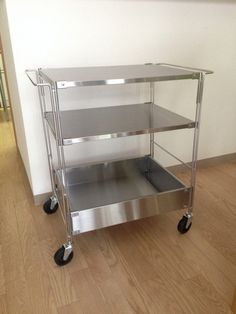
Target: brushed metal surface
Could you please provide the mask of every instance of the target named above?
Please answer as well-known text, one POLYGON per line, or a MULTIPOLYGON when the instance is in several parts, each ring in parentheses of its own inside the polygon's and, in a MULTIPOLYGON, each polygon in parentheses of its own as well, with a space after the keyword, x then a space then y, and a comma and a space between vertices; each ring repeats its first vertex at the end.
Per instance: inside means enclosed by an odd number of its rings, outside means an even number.
POLYGON ((99 207, 90 209, 80 212, 71 212, 73 233, 75 235, 81 233, 90 231, 126 222, 136 220, 143 218, 157 215, 167 213, 168 211, 172 211, 182 209, 186 203, 186 199, 188 199, 189 191, 188 189, 186 190, 180 190, 167 192, 145 197, 138 199, 130 200, 114 204, 99 207))
MULTIPOLYGON (((107 162, 96 165, 81 166, 77 168, 70 168, 66 170, 66 176, 69 189, 69 200, 71 212, 73 232, 74 234, 88 231, 141 218, 159 214, 164 212, 183 208, 188 201, 189 191, 177 178, 173 176, 150 157, 146 156, 145 157, 113 162, 107 162)), ((60 177, 60 171, 57 176, 60 177)))
POLYGON ((175 67, 157 64, 150 64, 146 65, 133 65, 111 66, 82 67, 74 68, 51 68, 39 69, 39 73, 43 79, 52 84, 56 84, 58 88, 65 88, 79 86, 111 85, 118 84, 159 81, 187 79, 198 79, 200 71, 175 67))
MULTIPOLYGON (((194 122, 159 106, 149 103, 142 104, 126 105, 118 106, 86 109, 66 111, 60 111, 63 142, 64 145, 69 145, 81 142, 96 140, 107 139, 142 134, 187 128, 194 128, 195 124, 194 122)), ((45 116, 54 135, 55 135, 55 130, 53 120, 53 115, 51 112, 47 112, 45 116)))

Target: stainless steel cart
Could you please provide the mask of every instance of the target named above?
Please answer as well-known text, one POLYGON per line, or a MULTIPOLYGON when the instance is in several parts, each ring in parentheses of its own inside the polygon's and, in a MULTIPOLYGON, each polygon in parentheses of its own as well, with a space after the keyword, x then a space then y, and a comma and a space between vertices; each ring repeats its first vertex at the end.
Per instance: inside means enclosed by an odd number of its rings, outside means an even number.
POLYGON ((61 266, 70 262, 73 256, 72 237, 81 233, 174 210, 186 208, 186 213, 178 224, 179 233, 184 233, 191 229, 194 197, 201 108, 204 81, 205 75, 213 72, 207 70, 182 67, 168 64, 146 64, 139 65, 75 68, 61 68, 26 70, 27 75, 33 84, 38 88, 43 120, 53 194, 44 205, 44 211, 48 214, 52 214, 60 207, 67 231, 67 241, 55 254, 54 258, 56 263, 61 266), (60 110, 58 90, 86 86, 125 84, 129 83, 147 83, 150 87, 150 98, 147 103, 98 108, 64 111, 60 110), (123 160, 101 162, 96 164, 87 164, 71 167, 67 165, 64 150, 65 146, 84 142, 130 136, 140 134, 150 134, 150 153, 145 156, 123 160), (155 140, 154 133, 185 128, 194 128, 192 160, 191 164, 186 164, 176 157, 180 161, 187 167, 191 168, 191 183, 187 186, 154 159, 154 144, 172 155, 155 140), (154 83, 160 81, 181 80, 194 79, 198 82, 195 121, 190 120, 155 104, 155 94, 154 83), (56 152, 58 163, 54 166, 50 132, 56 140, 56 152), (33 78, 32 71, 36 73, 36 79, 33 78), (46 110, 49 102, 50 109, 46 110), (47 100, 46 93, 50 95, 47 100))

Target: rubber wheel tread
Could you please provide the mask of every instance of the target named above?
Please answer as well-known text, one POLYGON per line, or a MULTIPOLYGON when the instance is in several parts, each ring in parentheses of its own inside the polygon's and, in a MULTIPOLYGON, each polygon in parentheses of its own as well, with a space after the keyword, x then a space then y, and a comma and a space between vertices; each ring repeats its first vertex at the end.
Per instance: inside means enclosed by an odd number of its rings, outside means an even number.
POLYGON ((51 199, 49 199, 44 203, 43 208, 44 212, 48 214, 48 215, 52 214, 56 212, 58 208, 58 202, 53 208, 52 210, 51 207, 51 199))
POLYGON ((68 260, 63 260, 63 258, 65 250, 64 246, 60 247, 62 248, 59 248, 57 252, 55 253, 54 258, 55 263, 59 266, 63 266, 67 264, 72 260, 73 256, 73 250, 70 254, 67 259, 68 260))
POLYGON ((181 220, 179 222, 177 228, 180 233, 183 234, 187 233, 191 227, 192 223, 192 221, 186 229, 186 227, 188 220, 189 219, 185 216, 183 216, 181 220))

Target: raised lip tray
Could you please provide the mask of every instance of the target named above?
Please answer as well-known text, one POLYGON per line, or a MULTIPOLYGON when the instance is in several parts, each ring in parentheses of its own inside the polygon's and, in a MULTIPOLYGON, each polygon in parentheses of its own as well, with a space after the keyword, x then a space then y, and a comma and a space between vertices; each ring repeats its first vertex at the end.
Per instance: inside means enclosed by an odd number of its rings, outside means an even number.
MULTIPOLYGON (((143 104, 127 105, 108 107, 84 109, 79 110, 63 111, 60 112, 62 131, 63 145, 69 145, 86 141, 101 140, 127 136, 152 133, 187 128, 194 128, 195 124, 194 122, 173 112, 151 103, 145 103, 143 104)), ((55 132, 52 112, 46 112, 45 117, 55 137, 55 132)))
POLYGON ((181 68, 181 67, 164 64, 146 64, 144 65, 132 65, 110 66, 81 67, 73 68, 51 68, 39 69, 39 73, 43 79, 51 84, 56 84, 57 88, 65 88, 79 86, 111 85, 132 83, 149 82, 173 80, 190 79, 198 79, 201 71, 200 69, 181 68))
MULTIPOLYGON (((106 162, 99 164, 88 165, 66 169, 66 177, 69 193, 68 198, 71 210, 73 229, 73 233, 84 232, 132 220, 159 214, 168 211, 180 209, 184 207, 188 196, 189 190, 182 182, 161 166, 149 156, 113 162, 106 162)), ((62 185, 61 174, 61 170, 56 171, 59 184, 62 185)))

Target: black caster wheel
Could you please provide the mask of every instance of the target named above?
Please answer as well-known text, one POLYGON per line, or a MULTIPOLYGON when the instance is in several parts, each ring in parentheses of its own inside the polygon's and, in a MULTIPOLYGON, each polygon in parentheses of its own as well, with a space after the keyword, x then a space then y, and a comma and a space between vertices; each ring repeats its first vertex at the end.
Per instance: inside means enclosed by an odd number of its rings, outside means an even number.
POLYGON ((188 222, 188 220, 189 218, 185 216, 183 216, 181 220, 179 222, 177 228, 180 233, 183 234, 189 231, 190 227, 191 228, 192 223, 191 221, 189 225, 187 226, 189 227, 186 227, 188 222))
POLYGON ((67 264, 72 260, 73 256, 73 251, 71 251, 71 252, 65 260, 63 259, 64 257, 65 252, 65 248, 63 245, 61 248, 60 247, 56 253, 55 252, 54 259, 55 263, 59 266, 63 266, 67 264))
POLYGON ((44 203, 43 207, 43 211, 44 209, 45 213, 50 214, 48 215, 55 213, 57 211, 58 207, 58 202, 53 199, 54 198, 50 198, 44 203))

